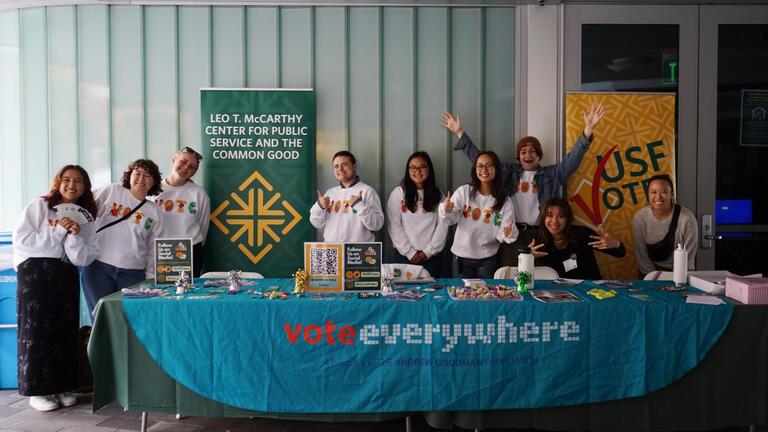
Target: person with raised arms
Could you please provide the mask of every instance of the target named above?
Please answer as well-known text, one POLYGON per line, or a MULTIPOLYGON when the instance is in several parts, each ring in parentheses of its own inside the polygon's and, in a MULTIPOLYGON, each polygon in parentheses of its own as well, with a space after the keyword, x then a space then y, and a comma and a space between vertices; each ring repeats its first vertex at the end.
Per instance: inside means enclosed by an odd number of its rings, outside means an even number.
POLYGON ((339 185, 331 188, 323 194, 317 190, 317 200, 310 210, 310 222, 315 228, 323 230, 323 238, 325 242, 374 242, 376 232, 384 226, 384 216, 380 200, 376 191, 370 186, 361 181, 357 174, 357 166, 355 156, 348 151, 339 151, 332 157, 332 162, 335 178, 339 181, 339 185))
POLYGON ((394 263, 422 265, 433 277, 442 277, 441 255, 447 236, 447 227, 439 222, 438 209, 443 194, 436 185, 433 164, 427 152, 417 151, 410 155, 406 163, 405 173, 399 185, 391 193, 387 202, 388 230, 394 249, 394 263))
POLYGON ((501 183, 501 176, 496 173, 499 162, 498 156, 492 151, 479 152, 475 157, 471 172, 471 183, 458 188, 453 195, 449 192, 439 208, 440 221, 447 226, 457 224, 455 235, 451 251, 454 255, 452 263, 453 277, 462 278, 492 278, 498 266, 497 253, 501 242, 512 243, 517 239, 518 234, 512 201, 504 192, 501 183))
MULTIPOLYGON (((584 129, 572 149, 560 163, 544 166, 540 164, 543 154, 542 145, 536 137, 528 136, 519 140, 516 147, 516 160, 501 163, 499 173, 504 179, 503 189, 512 199, 517 224, 520 234, 517 242, 510 245, 503 244, 499 253, 500 266, 516 266, 519 249, 525 248, 536 235, 541 205, 553 197, 559 197, 562 193, 562 186, 577 168, 586 153, 593 138, 593 131, 605 114, 603 104, 592 104, 589 111, 583 111, 584 129)), ((471 161, 480 151, 462 127, 460 116, 445 112, 441 116, 441 124, 460 139, 453 149, 462 151, 471 161)))

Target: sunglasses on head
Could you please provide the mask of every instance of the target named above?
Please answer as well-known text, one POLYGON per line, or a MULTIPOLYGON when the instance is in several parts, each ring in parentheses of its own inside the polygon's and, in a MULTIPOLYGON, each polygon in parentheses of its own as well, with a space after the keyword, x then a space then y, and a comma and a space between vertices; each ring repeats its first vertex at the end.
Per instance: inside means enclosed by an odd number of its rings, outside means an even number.
POLYGON ((189 147, 184 147, 180 152, 191 153, 196 157, 198 161, 203 159, 203 156, 199 153, 193 149, 189 147))

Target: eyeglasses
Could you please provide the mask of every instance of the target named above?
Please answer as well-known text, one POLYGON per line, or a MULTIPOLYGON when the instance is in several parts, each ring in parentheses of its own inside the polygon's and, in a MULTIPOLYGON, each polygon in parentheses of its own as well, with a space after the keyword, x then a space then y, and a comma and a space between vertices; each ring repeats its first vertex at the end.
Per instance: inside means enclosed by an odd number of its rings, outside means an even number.
POLYGON ((193 149, 189 147, 183 147, 185 148, 181 149, 181 152, 188 153, 192 153, 197 159, 199 161, 203 159, 203 156, 199 153, 193 149))
POLYGON ((412 173, 419 172, 425 172, 428 170, 428 166, 424 165, 420 166, 408 166, 408 171, 412 173))
POLYGON ((485 169, 488 170, 492 169, 496 166, 495 165, 494 163, 489 163, 485 164, 476 164, 475 167, 478 171, 485 169))

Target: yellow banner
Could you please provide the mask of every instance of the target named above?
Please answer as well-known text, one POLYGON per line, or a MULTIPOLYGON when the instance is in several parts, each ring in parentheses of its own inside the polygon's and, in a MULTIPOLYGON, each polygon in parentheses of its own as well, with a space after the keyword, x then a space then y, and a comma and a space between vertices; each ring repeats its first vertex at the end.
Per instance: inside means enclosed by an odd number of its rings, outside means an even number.
POLYGON ((636 211, 648 205, 645 192, 647 179, 657 174, 669 174, 675 182, 675 94, 628 93, 567 93, 566 98, 566 141, 569 152, 584 128, 583 112, 593 103, 601 103, 605 106, 606 114, 594 132, 594 140, 576 172, 570 176, 567 185, 567 195, 573 209, 576 223, 597 230, 602 223, 604 229, 622 241, 627 251, 626 257, 619 259, 600 253, 595 254, 603 277, 607 279, 634 279, 638 277, 638 269, 635 260, 632 232, 632 219, 636 211))

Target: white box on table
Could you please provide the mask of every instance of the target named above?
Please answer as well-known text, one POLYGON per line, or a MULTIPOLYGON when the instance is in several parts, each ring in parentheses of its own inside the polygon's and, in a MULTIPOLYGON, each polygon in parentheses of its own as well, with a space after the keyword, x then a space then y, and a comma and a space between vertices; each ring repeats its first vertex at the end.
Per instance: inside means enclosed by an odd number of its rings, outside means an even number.
POLYGON ((688 271, 688 283, 692 286, 708 293, 720 295, 725 294, 725 285, 727 277, 743 277, 752 278, 761 277, 763 274, 757 274, 745 276, 740 276, 724 270, 717 270, 713 271, 688 271))
POLYGON ((768 304, 768 278, 734 277, 726 277, 726 296, 745 304, 768 304))

